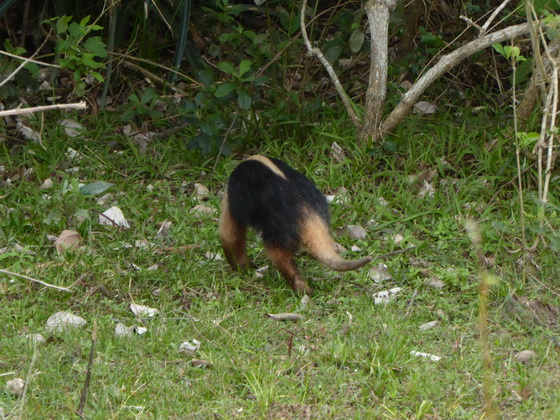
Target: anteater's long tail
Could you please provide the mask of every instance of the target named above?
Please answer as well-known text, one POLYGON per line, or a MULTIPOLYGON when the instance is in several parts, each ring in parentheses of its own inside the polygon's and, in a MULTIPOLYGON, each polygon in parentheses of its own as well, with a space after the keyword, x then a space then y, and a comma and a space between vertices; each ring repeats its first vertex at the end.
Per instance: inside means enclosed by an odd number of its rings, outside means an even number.
POLYGON ((303 244, 315 258, 333 270, 338 271, 349 271, 359 268, 373 260, 370 256, 356 260, 346 260, 339 256, 335 249, 335 243, 329 233, 326 223, 317 215, 312 213, 307 215, 302 230, 301 235, 303 244))

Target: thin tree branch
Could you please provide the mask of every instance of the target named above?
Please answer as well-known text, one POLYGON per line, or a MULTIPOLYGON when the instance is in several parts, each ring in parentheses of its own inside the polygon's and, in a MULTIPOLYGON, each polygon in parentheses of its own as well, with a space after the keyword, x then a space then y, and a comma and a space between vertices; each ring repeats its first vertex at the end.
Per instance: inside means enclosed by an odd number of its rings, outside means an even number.
POLYGON ((52 285, 48 283, 23 275, 5 270, 0 269, 0 273, 25 279, 42 285, 48 288, 52 288, 58 290, 73 293, 70 289, 58 286, 52 285))
POLYGON ((467 57, 492 45, 510 39, 529 33, 530 29, 529 23, 515 25, 479 38, 442 57, 439 62, 418 79, 411 89, 405 94, 400 102, 394 110, 390 113, 381 126, 381 133, 389 133, 393 131, 411 109, 425 91, 432 83, 467 57))
POLYGON ((86 102, 82 101, 78 103, 64 104, 57 104, 41 106, 26 108, 18 108, 4 111, 0 111, 0 117, 15 115, 30 114, 30 113, 46 111, 56 109, 86 109, 87 107, 86 102))
POLYGON ((302 37, 309 53, 316 56, 327 71, 335 88, 343 103, 353 123, 357 128, 361 127, 361 123, 353 108, 350 100, 338 78, 332 66, 324 56, 320 49, 312 47, 307 32, 305 20, 305 12, 307 4, 307 0, 303 0, 300 18, 302 37))

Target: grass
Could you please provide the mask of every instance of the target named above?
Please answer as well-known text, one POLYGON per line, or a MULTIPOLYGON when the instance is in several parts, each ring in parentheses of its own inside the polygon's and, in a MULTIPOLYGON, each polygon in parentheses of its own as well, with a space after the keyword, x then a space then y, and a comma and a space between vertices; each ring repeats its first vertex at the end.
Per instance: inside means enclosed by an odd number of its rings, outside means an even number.
MULTIPOLYGON (((150 143, 144 153, 128 140, 96 127, 89 140, 45 138, 46 151, 32 143, 10 148, 0 144, 0 160, 3 164, 0 215, 0 268, 72 288, 72 294, 46 289, 20 279, 0 275, 0 379, 4 382, 19 376, 29 383, 25 399, 1 392, 0 407, 8 417, 32 419, 74 417, 86 375, 94 319, 99 327, 85 416, 91 418, 475 418, 483 416, 482 384, 483 372, 478 329, 478 288, 476 256, 462 224, 467 216, 479 221, 488 268, 501 279, 490 294, 489 335, 493 361, 491 375, 497 408, 503 418, 559 418, 560 370, 557 363, 559 310, 557 254, 547 246, 560 224, 553 210, 541 228, 527 174, 526 207, 530 239, 538 232, 547 241, 520 267, 521 253, 511 252, 520 247, 519 206, 516 191, 506 183, 516 175, 509 141, 474 124, 469 129, 449 123, 417 123, 403 128, 386 146, 375 150, 360 149, 351 135, 325 125, 304 143, 270 142, 257 152, 280 157, 311 178, 325 194, 347 188, 348 201, 332 205, 333 228, 356 223, 368 228, 367 240, 338 239, 347 249, 356 244, 363 250, 349 255, 379 255, 416 245, 416 249, 384 260, 395 279, 376 285, 368 276, 369 267, 343 274, 332 272, 303 255, 298 264, 315 289, 311 305, 304 306, 272 267, 258 280, 254 271, 234 274, 223 260, 210 260, 205 253, 221 253, 217 231, 217 215, 201 216, 188 213, 198 202, 192 192, 195 181, 207 185, 212 193, 205 205, 218 209, 220 190, 239 158, 203 159, 176 138, 150 143), (68 310, 89 321, 85 329, 48 333, 44 323, 53 312, 68 310), (46 235, 57 235, 64 229, 78 230, 86 240, 82 251, 58 255, 46 235), (111 197, 106 204, 72 190, 72 183, 98 181, 112 182, 111 197), (419 185, 411 185, 407 177, 431 167, 436 169, 434 198, 418 198, 419 185), (98 213, 118 204, 132 226, 127 231, 97 224, 98 213), (373 305, 372 293, 397 286, 403 288, 397 300, 385 305, 373 305), (117 322, 148 327, 147 334, 120 338, 113 332, 117 322), (136 318, 129 309, 131 301, 160 310, 159 316, 149 319, 136 318), (265 313, 300 312, 307 320, 288 324, 267 318, 265 313), (333 139, 346 149, 347 159, 340 164, 329 158, 328 149, 333 139), (196 339, 202 343, 195 356, 177 352, 180 343, 196 339), (523 349, 535 350, 538 358, 522 365, 514 356, 523 349), (173 221, 169 237, 154 240, 161 221, 173 221), (48 341, 34 347, 25 336, 39 331, 48 341), (198 244, 195 250, 175 254, 165 247, 198 244), (412 350, 442 356, 438 363, 411 354, 412 350), (77 161, 66 158, 66 147, 77 149, 83 158, 77 161), (440 290, 426 284, 434 275, 446 284, 440 290), (47 176, 55 181, 52 190, 37 190, 47 176), (484 147, 496 136, 500 147, 494 154, 484 147), (438 319, 439 326, 423 332, 418 326, 438 319), (194 367, 192 358, 208 361, 209 367, 194 367), (137 247, 138 239, 150 241, 155 247, 137 247), (405 239, 397 244, 391 239, 398 234, 405 239)), ((258 240, 251 240, 250 254, 259 266, 268 264, 258 240)))

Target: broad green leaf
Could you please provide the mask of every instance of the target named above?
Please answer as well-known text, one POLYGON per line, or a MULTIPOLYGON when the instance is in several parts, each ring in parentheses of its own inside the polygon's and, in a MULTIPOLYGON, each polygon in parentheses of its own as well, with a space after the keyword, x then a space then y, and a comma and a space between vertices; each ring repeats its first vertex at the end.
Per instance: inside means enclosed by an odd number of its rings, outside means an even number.
POLYGON ((215 97, 220 98, 224 97, 231 93, 234 89, 235 88, 235 84, 231 82, 227 82, 220 84, 217 88, 215 92, 215 97))
POLYGON ((114 185, 109 182, 101 181, 95 181, 97 182, 93 182, 90 184, 82 185, 80 188, 80 192, 85 195, 95 195, 100 194, 106 191, 114 185))
POLYGON ((240 108, 245 110, 250 108, 252 104, 252 99, 245 89, 243 89, 238 92, 238 103, 240 107, 240 108))
POLYGON ((84 43, 84 47, 89 51, 99 57, 103 58, 107 56, 107 53, 106 49, 105 44, 102 39, 98 36, 94 36, 87 39, 84 43))
POLYGON ((252 65, 251 61, 245 59, 244 61, 243 59, 239 65, 239 77, 241 77, 249 71, 252 65))
POLYGON ((503 45, 497 43, 492 45, 492 47, 500 54, 505 56, 504 48, 503 45))
POLYGON ((68 23, 62 18, 60 19, 58 19, 56 23, 56 33, 59 34, 64 34, 68 29, 68 23))
POLYGON ((80 22, 80 26, 85 26, 90 21, 91 17, 89 14, 88 16, 84 17, 80 22))
POLYGON ((364 42, 365 38, 364 32, 360 30, 357 30, 353 31, 349 39, 349 43, 351 51, 354 53, 356 53, 360 51, 364 42))
POLYGON ((231 63, 227 62, 220 62, 218 65, 218 67, 226 73, 235 77, 236 73, 234 66, 231 63))

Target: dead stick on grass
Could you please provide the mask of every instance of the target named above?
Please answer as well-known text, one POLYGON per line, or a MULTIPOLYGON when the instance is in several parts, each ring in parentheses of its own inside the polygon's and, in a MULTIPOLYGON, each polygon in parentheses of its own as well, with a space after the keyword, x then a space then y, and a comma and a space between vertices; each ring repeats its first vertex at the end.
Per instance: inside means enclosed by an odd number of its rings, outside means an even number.
POLYGON ((82 390, 78 408, 75 413, 81 418, 83 418, 83 411, 85 407, 87 400, 88 391, 90 386, 92 367, 94 358, 97 330, 97 324, 95 319, 94 322, 92 332, 91 346, 85 380, 83 389, 82 390))
POLYGON ((33 340, 33 353, 31 361, 28 370, 21 399, 21 401, 17 417, 15 418, 20 419, 24 418, 23 415, 26 399, 29 384, 32 378, 34 365, 36 361, 38 351, 37 348, 37 342, 33 340))
POLYGON ((58 290, 72 293, 72 290, 68 289, 68 288, 52 285, 43 281, 36 279, 23 275, 5 270, 0 269, 0 273, 17 277, 25 279, 42 285, 46 287, 51 288, 58 290))
POLYGON ((87 107, 86 102, 82 101, 78 103, 62 104, 57 104, 41 106, 25 108, 18 108, 4 111, 0 111, 0 117, 3 117, 13 115, 19 115, 45 111, 57 109, 86 109, 87 107))

